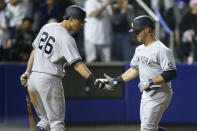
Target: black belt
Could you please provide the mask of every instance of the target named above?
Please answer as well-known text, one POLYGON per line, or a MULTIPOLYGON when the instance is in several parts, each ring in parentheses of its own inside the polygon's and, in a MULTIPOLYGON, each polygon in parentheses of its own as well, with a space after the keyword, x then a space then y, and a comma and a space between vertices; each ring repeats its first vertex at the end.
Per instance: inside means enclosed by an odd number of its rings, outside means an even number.
POLYGON ((159 87, 151 87, 153 88, 148 88, 144 90, 147 92, 161 88, 159 87))

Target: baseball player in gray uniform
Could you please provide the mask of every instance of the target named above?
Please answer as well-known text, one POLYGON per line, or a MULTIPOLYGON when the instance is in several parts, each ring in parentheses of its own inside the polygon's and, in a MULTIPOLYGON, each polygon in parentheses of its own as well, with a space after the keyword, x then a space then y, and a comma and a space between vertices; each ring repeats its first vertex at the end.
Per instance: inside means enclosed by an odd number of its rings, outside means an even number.
POLYGON ((108 79, 108 84, 114 87, 119 84, 130 81, 139 75, 140 79, 140 82, 138 86, 142 94, 141 102, 140 107, 140 111, 141 127, 140 131, 164 131, 168 129, 157 127, 162 117, 162 115, 168 106, 171 100, 172 95, 171 84, 171 80, 176 77, 176 66, 173 54, 173 52, 168 48, 160 41, 156 39, 153 33, 154 26, 154 22, 151 17, 145 15, 141 15, 143 16, 136 17, 132 22, 131 28, 130 32, 134 32, 138 41, 143 44, 138 46, 135 51, 135 53, 130 63, 130 68, 124 73, 120 76, 116 78, 111 78, 105 74, 106 79, 108 79))
POLYGON ((64 125, 65 113, 65 101, 64 92, 62 84, 62 79, 60 79, 64 77, 64 63, 67 62, 82 76, 86 79, 89 85, 92 86, 106 87, 104 82, 102 82, 95 78, 86 66, 81 60, 74 38, 68 33, 71 31, 77 31, 83 26, 85 21, 86 13, 80 6, 72 5, 66 9, 64 20, 60 23, 53 23, 43 26, 36 38, 32 44, 34 48, 32 52, 28 61, 27 68, 25 73, 21 75, 21 84, 26 87, 28 86, 28 90, 33 104, 38 116, 40 120, 37 125, 35 131, 64 131, 65 129, 64 125))

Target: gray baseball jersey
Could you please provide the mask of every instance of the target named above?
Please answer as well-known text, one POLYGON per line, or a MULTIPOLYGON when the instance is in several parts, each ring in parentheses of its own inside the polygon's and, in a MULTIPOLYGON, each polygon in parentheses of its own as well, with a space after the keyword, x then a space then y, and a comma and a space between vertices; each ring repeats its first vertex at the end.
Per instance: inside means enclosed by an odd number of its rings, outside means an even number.
POLYGON ((63 66, 66 61, 70 64, 71 64, 76 61, 81 59, 81 55, 80 57, 74 38, 68 33, 68 31, 57 23, 51 23, 53 24, 48 24, 42 27, 42 28, 36 38, 32 44, 35 50, 34 62, 33 66, 32 71, 36 72, 40 72, 49 74, 54 75, 59 77, 63 77, 64 75, 63 66))
POLYGON ((28 82, 28 91, 35 96, 30 98, 34 100, 34 104, 37 114, 40 119, 37 126, 44 128, 46 130, 50 129, 52 131, 64 131, 65 107, 65 103, 64 90, 62 84, 61 78, 59 78, 64 76, 63 66, 66 61, 70 64, 77 61, 81 59, 75 41, 65 28, 61 26, 57 23, 48 24, 43 26, 38 35, 32 44, 35 50, 34 57, 34 61, 32 69, 32 73, 28 82))
MULTIPOLYGON (((135 69, 139 70, 139 73, 140 81, 151 79, 155 78, 156 77, 161 74, 162 74, 163 71, 173 70, 176 69, 176 66, 174 58, 172 51, 168 48, 161 42, 158 40, 146 47, 144 44, 141 45, 136 48, 134 56, 130 63, 130 66, 135 69)), ((154 85, 151 87, 160 87, 163 85, 154 85)), ((168 84, 170 87, 170 82, 168 84)))
MULTIPOLYGON (((139 73, 140 81, 149 80, 147 79, 152 79, 162 74, 163 71, 173 70, 177 68, 176 67, 174 57, 172 51, 168 48, 161 42, 158 40, 149 45, 150 46, 141 45, 136 48, 134 56, 130 64, 132 69, 133 68, 139 70, 139 73)), ((155 130, 157 130, 158 123, 159 123, 164 112, 168 106, 171 100, 172 96, 172 94, 171 85, 169 81, 167 84, 157 85, 153 85, 150 87, 163 87, 161 88, 156 88, 155 90, 147 91, 143 91, 140 107, 140 112, 141 126, 140 131, 155 130)))

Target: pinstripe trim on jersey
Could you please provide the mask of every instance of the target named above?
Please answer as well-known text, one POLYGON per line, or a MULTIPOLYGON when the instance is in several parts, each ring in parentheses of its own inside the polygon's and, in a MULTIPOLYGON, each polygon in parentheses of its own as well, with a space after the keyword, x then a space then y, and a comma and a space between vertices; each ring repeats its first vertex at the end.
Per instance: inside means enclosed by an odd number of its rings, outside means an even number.
POLYGON ((33 48, 36 49, 35 45, 34 44, 33 42, 32 44, 33 48))
POLYGON ((163 71, 165 71, 176 70, 176 68, 174 66, 173 68, 169 68, 163 71))
POLYGON ((131 68, 138 70, 139 70, 138 66, 137 65, 133 66, 135 65, 131 65, 130 64, 131 68))
POLYGON ((166 71, 177 70, 175 69, 177 68, 172 68, 168 69, 163 71, 166 71))
POLYGON ((71 65, 75 62, 79 60, 81 60, 81 58, 77 58, 73 60, 69 63, 71 65))

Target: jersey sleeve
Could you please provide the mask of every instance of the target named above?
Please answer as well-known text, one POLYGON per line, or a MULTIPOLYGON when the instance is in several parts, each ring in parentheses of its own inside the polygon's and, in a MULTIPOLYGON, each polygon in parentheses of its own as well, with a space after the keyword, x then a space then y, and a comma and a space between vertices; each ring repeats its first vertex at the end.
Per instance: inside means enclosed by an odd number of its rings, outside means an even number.
POLYGON ((161 66, 163 70, 163 71, 176 70, 176 65, 173 53, 170 49, 166 48, 163 48, 163 49, 159 51, 159 61, 161 66))
POLYGON ((40 32, 38 34, 32 44, 32 45, 34 49, 38 48, 40 41, 43 28, 41 28, 40 32))
POLYGON ((67 37, 67 39, 62 42, 62 51, 65 58, 69 64, 73 64, 75 62, 82 59, 81 58, 81 57, 78 51, 78 48, 77 48, 75 40, 71 37, 67 37))
POLYGON ((139 70, 138 62, 137 51, 136 52, 137 48, 135 51, 135 53, 130 63, 131 68, 138 70, 139 70))

